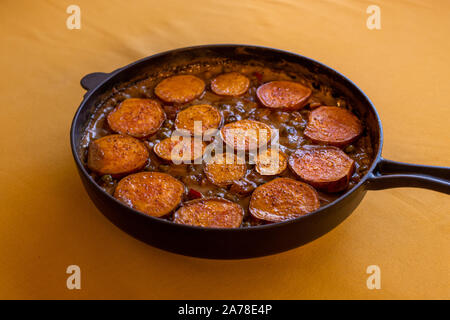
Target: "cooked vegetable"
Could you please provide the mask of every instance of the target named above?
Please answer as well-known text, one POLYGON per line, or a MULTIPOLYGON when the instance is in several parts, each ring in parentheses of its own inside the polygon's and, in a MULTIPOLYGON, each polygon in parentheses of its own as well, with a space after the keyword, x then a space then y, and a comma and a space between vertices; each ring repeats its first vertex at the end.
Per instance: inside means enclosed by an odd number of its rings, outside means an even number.
POLYGON ((203 80, 195 76, 191 75, 180 75, 167 78, 161 81, 155 88, 155 94, 162 100, 168 103, 175 103, 180 104, 189 102, 200 96, 203 92, 205 88, 205 84, 203 80))
POLYGON ((172 211, 180 204, 185 189, 182 183, 168 174, 157 172, 142 172, 130 175, 120 180, 113 196, 128 206, 151 216, 158 217, 164 216, 172 211))
POLYGON ((87 166, 93 171, 101 175, 112 175, 117 176, 138 171, 144 167, 148 161, 149 155, 148 150, 144 144, 138 140, 129 136, 115 134, 113 135, 109 135, 93 141, 89 144, 87 166))
POLYGON ((257 155, 255 163, 255 169, 259 174, 264 175, 277 175, 281 173, 286 169, 287 165, 287 159, 286 155, 282 152, 271 149, 267 149, 257 155))
POLYGON ((208 179, 215 185, 223 187, 224 186, 231 185, 233 182, 243 178, 246 172, 246 166, 245 162, 239 163, 238 157, 233 154, 222 153, 215 156, 207 162, 204 166, 204 171, 208 179))
POLYGON ((304 132, 304 134, 314 142, 320 144, 325 144, 340 147, 348 145, 357 139, 362 134, 362 126, 360 121, 356 116, 346 109, 332 106, 321 106, 310 113, 307 126, 304 132))
POLYGON ((320 205, 317 193, 313 188, 305 183, 288 178, 277 178, 256 188, 251 197, 249 208, 251 214, 258 219, 274 222, 282 221, 296 218, 318 209, 320 205))
POLYGON ((195 138, 187 137, 183 137, 173 137, 167 138, 156 144, 153 149, 156 155, 162 159, 174 162, 178 164, 182 162, 199 159, 203 156, 204 150, 205 152, 206 143, 201 140, 195 138))
POLYGON ((304 146, 291 155, 289 159, 289 165, 293 172, 297 174, 300 178, 318 189, 328 192, 338 192, 346 189, 348 185, 355 168, 354 161, 341 150, 336 147, 328 146, 324 147, 320 146, 304 146))
POLYGON ((174 222, 181 224, 184 224, 196 226, 218 228, 236 228, 240 226, 242 222, 244 214, 243 208, 238 204, 222 198, 209 198, 207 199, 198 199, 187 202, 179 209, 174 213, 174 222))
POLYGON ((131 99, 127 99, 118 105, 114 110, 110 112, 107 118, 107 121, 111 129, 116 132, 133 136, 137 138, 145 138, 157 132, 166 118, 166 116, 158 101, 149 99, 137 99, 133 98, 131 99))
POLYGON ((247 91, 249 87, 250 81, 247 77, 237 72, 231 72, 229 73, 221 74, 212 80, 211 85, 211 90, 215 93, 219 95, 228 96, 238 96, 243 94, 247 91))
POLYGON ((221 135, 224 142, 232 147, 237 150, 253 150, 261 146, 270 142, 272 138, 272 130, 270 126, 264 123, 258 121, 250 120, 241 120, 239 121, 233 122, 226 125, 221 129, 221 135))
POLYGON ((294 110, 298 110, 305 106, 306 103, 311 94, 311 89, 304 86, 299 83, 291 81, 273 81, 261 85, 257 90, 257 96, 260 102, 266 107, 275 109, 294 110))
POLYGON ((177 130, 184 130, 188 131, 192 135, 194 135, 195 123, 196 121, 199 122, 199 126, 200 130, 197 134, 202 134, 210 132, 210 130, 218 129, 222 121, 222 117, 219 111, 215 108, 210 105, 204 104, 202 105, 197 105, 189 107, 183 110, 178 113, 175 122, 175 126, 177 130))

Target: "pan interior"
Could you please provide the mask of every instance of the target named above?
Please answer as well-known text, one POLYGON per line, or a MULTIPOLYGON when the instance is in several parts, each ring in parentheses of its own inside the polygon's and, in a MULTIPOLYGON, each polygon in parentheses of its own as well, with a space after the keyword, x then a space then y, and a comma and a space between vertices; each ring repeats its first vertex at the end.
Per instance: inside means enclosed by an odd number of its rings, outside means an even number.
MULTIPOLYGON (((365 130, 364 135, 368 136, 372 144, 371 167, 379 152, 381 135, 378 116, 370 102, 364 94, 349 80, 337 72, 310 59, 297 55, 282 51, 259 47, 231 46, 212 46, 210 47, 200 47, 176 50, 168 53, 159 54, 139 61, 112 73, 110 78, 94 91, 88 94, 82 104, 74 128, 74 141, 79 159, 84 164, 87 147, 92 136, 89 132, 96 129, 92 124, 103 116, 101 111, 105 102, 116 94, 140 83, 150 83, 152 79, 158 79, 192 70, 201 69, 236 63, 242 65, 268 67, 275 70, 282 70, 289 74, 299 76, 314 84, 330 88, 331 95, 344 98, 346 103, 350 108, 363 122, 365 130)), ((366 172, 370 172, 369 167, 366 172)))

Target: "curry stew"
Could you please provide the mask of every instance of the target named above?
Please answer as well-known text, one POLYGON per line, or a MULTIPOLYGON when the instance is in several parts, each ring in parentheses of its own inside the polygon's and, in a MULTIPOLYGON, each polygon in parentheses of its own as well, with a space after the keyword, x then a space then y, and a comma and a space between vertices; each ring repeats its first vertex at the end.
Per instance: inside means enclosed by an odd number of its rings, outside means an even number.
POLYGON ((187 67, 176 75, 161 74, 136 81, 120 88, 114 88, 99 104, 86 129, 82 147, 85 166, 100 187, 125 204, 146 214, 178 223, 207 227, 247 227, 292 219, 313 211, 334 200, 357 184, 367 172, 373 159, 372 143, 363 122, 345 97, 336 96, 331 88, 306 79, 292 72, 255 65, 246 65, 238 63, 225 63, 217 65, 187 67), (269 135, 278 130, 279 150, 274 159, 268 149, 262 149, 257 136, 245 136, 244 145, 238 148, 228 134, 231 127, 244 135, 250 129, 269 131, 269 135), (209 162, 202 161, 202 155, 210 144, 222 144, 225 151, 227 146, 246 155, 244 160, 225 163, 226 153, 214 154, 209 162), (180 146, 171 134, 176 130, 185 130, 191 137, 180 146), (200 133, 213 135, 209 142, 193 135, 196 120, 201 122, 200 133), (262 150, 255 162, 248 161, 251 143, 262 150), (176 163, 171 155, 176 147, 184 160, 201 160, 191 163, 176 163), (270 168, 272 159, 280 162, 275 171, 270 168), (189 157, 182 156, 186 150, 192 151, 189 157))

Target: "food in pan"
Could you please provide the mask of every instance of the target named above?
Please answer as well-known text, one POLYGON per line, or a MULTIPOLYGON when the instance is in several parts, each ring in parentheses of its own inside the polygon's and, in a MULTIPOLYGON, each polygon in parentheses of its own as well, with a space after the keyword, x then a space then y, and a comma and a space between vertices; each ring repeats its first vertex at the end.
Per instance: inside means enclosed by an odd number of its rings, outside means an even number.
POLYGON ((204 168, 204 172, 209 181, 213 184, 220 187, 224 187, 232 184, 237 181, 241 179, 245 176, 247 169, 245 163, 239 163, 239 158, 232 153, 222 153, 216 155, 211 159, 205 163, 204 168))
POLYGON ((347 188, 355 166, 355 161, 345 154, 341 149, 330 146, 305 146, 295 151, 289 158, 289 164, 292 171, 300 177, 304 181, 316 188, 328 192, 338 192, 347 188))
POLYGON ((109 127, 115 132, 132 136, 138 138, 145 138, 157 132, 165 120, 165 114, 158 101, 149 99, 127 99, 121 103, 112 111, 108 115, 107 119, 109 127))
POLYGON ((177 137, 173 137, 167 138, 161 141, 154 146, 153 150, 156 155, 162 159, 176 163, 179 162, 179 163, 198 159, 202 157, 205 150, 206 144, 201 140, 196 138, 186 137, 181 136, 177 137))
POLYGON ((174 222, 182 224, 205 227, 211 227, 234 228, 239 227, 242 223, 244 212, 243 208, 239 204, 222 198, 209 198, 207 199, 199 199, 186 202, 174 214, 174 222))
POLYGON ((289 220, 305 215, 334 200, 357 184, 368 170, 373 157, 372 145, 362 117, 355 113, 350 102, 344 97, 335 94, 333 88, 285 70, 271 69, 258 64, 243 64, 235 62, 225 62, 218 65, 193 65, 171 72, 151 75, 114 89, 103 98, 86 130, 85 138, 86 166, 99 186, 123 203, 145 214, 183 224, 202 227, 221 228, 249 227, 289 220), (183 132, 181 138, 174 133, 183 132))
POLYGON ((181 104, 189 102, 200 96, 204 92, 205 84, 202 79, 192 75, 179 75, 177 76, 169 77, 160 82, 156 87, 154 91, 156 96, 160 98, 163 101, 169 103, 176 103, 181 104))
POLYGON ((218 129, 220 126, 222 121, 222 117, 220 113, 216 108, 212 106, 207 104, 201 105, 196 105, 186 108, 182 110, 176 115, 175 124, 175 128, 180 131, 185 130, 190 134, 194 136, 194 132, 196 121, 200 126, 200 130, 202 134, 206 134, 210 132, 210 130, 218 129))
POLYGON ((90 143, 88 151, 88 160, 87 165, 92 171, 102 175, 112 175, 117 176, 138 171, 143 168, 144 168, 148 160, 149 152, 145 145, 140 141, 132 137, 124 135, 112 134, 95 140, 90 143))
POLYGON ((359 119, 349 111, 345 109, 333 106, 321 106, 312 111, 311 112, 308 118, 308 124, 304 132, 305 136, 311 139, 315 143, 341 147, 350 144, 358 138, 362 131, 362 126, 359 119))
POLYGON ((257 96, 261 104, 269 108, 289 110, 297 110, 302 108, 306 103, 311 94, 311 89, 308 88, 299 83, 291 81, 271 81, 260 86, 257 90, 257 96))
POLYGON ((274 222, 287 220, 298 217, 313 211, 320 207, 319 197, 315 189, 306 183, 288 178, 277 178, 256 188, 251 197, 249 207, 250 213, 257 219, 274 222))
POLYGON ((221 136, 224 142, 236 150, 243 150, 247 151, 256 149, 263 145, 267 145, 267 143, 271 141, 272 135, 271 127, 265 123, 253 120, 246 119, 226 124, 221 130, 221 136))
POLYGON ((286 155, 282 152, 276 150, 270 149, 266 149, 266 150, 259 152, 255 160, 255 171, 261 175, 277 175, 282 173, 286 169, 287 165, 287 159, 286 155))
POLYGON ((218 95, 229 96, 238 96, 243 94, 247 91, 249 87, 250 81, 247 77, 240 73, 236 72, 232 72, 228 73, 225 73, 218 76, 211 81, 211 89, 214 93, 218 95))
POLYGON ((140 172, 128 176, 120 180, 114 192, 114 197, 121 201, 127 205, 151 216, 160 217, 169 213, 177 207, 181 203, 184 191, 184 185, 178 180, 168 174, 157 172, 140 172))

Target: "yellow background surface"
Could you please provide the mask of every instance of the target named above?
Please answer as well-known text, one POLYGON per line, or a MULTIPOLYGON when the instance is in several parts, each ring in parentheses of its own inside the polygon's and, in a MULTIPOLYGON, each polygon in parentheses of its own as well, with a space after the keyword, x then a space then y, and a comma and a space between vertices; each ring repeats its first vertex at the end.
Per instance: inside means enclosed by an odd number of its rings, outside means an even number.
POLYGON ((142 243, 119 230, 98 212, 83 189, 70 152, 68 128, 84 93, 78 82, 85 74, 97 71, 109 72, 143 57, 165 50, 194 45, 218 43, 240 43, 270 46, 306 55, 337 69, 356 82, 375 104, 383 121, 385 137, 383 155, 389 159, 414 163, 449 166, 450 80, 449 1, 402 0, 392 1, 304 1, 288 0, 190 1, 48 0, 32 1, 2 0, 0 14, 1 57, 0 136, 0 298, 97 298, 201 299, 228 298, 240 299, 423 298, 450 298, 450 199, 446 195, 423 189, 404 188, 369 192, 358 208, 345 222, 323 237, 300 248, 269 257, 234 261, 219 261, 191 258, 165 252, 142 243), (66 267, 72 264, 80 265, 82 275, 82 289, 70 291, 66 287, 66 267), (377 264, 381 269, 381 290, 367 290, 366 267, 377 264), (81 7, 81 30, 68 30, 66 9, 72 3, 81 7), (381 7, 381 30, 368 30, 366 9, 372 3, 381 7))

